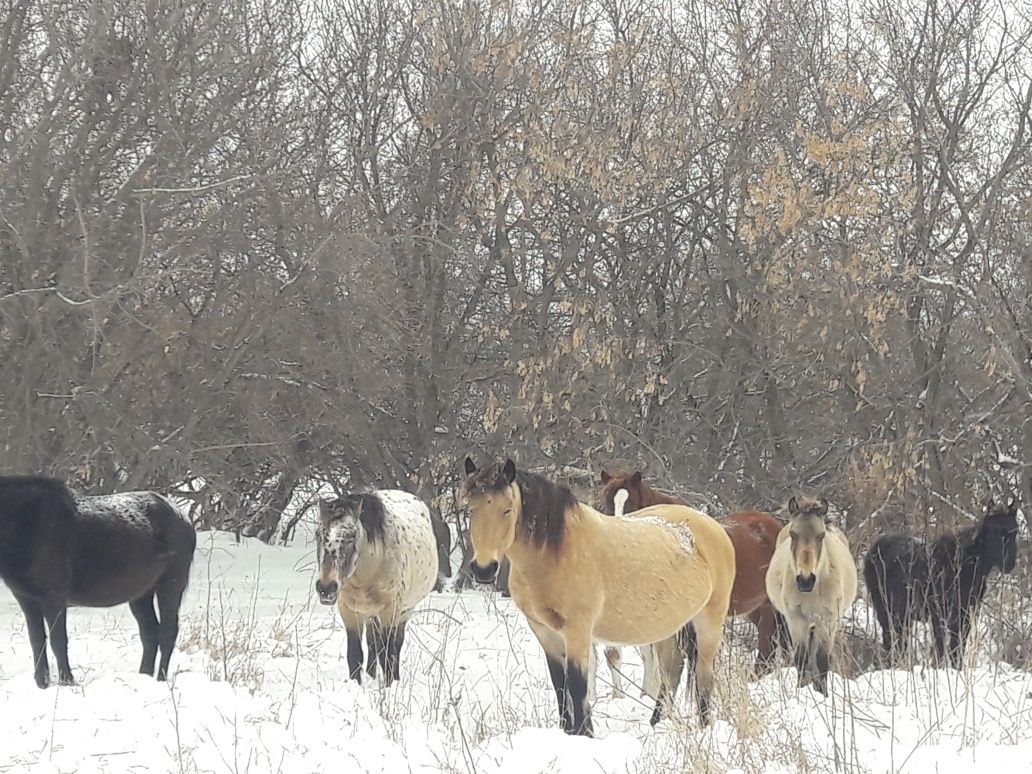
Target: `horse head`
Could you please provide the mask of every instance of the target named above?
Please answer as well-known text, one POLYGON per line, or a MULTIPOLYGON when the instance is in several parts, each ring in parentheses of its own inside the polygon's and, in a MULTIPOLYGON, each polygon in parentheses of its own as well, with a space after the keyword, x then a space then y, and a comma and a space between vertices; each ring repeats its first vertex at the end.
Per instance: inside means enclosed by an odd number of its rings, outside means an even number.
POLYGON ((317 532, 317 556, 319 561, 320 575, 314 586, 322 604, 330 605, 336 601, 340 583, 348 580, 354 575, 358 558, 368 540, 360 518, 364 499, 360 496, 352 495, 344 498, 320 499, 319 504, 320 523, 317 532))
POLYGON ((1012 499, 1005 505, 997 504, 991 498, 986 505, 986 512, 978 529, 977 540, 982 558, 991 566, 997 566, 1005 573, 1009 573, 1015 568, 1017 557, 1017 541, 1018 527, 1016 502, 1012 499))
POLYGON ((600 473, 603 486, 601 497, 601 509, 604 513, 616 515, 616 502, 618 493, 623 491, 625 497, 621 511, 626 514, 644 508, 642 485, 642 473, 638 471, 633 472, 617 471, 614 475, 604 470, 600 473))
POLYGON ((796 572, 796 585, 800 592, 810 592, 815 588, 818 570, 824 558, 824 540, 827 530, 825 519, 828 508, 827 500, 792 496, 788 502, 788 511, 791 516, 788 526, 793 560, 796 572))
POLYGON ((501 560, 516 539, 516 528, 522 506, 520 489, 516 482, 516 466, 512 459, 479 468, 468 456, 465 461, 466 479, 462 486, 461 493, 470 511, 470 536, 473 548, 471 570, 474 577, 479 583, 492 583, 497 576, 501 560))

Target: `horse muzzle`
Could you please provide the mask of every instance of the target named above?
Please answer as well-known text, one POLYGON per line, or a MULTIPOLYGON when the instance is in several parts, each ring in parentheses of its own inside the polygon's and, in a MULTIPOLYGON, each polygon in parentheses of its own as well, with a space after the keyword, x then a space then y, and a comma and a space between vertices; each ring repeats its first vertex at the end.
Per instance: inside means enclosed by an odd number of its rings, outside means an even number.
POLYGON ((337 599, 339 588, 338 583, 334 581, 324 583, 320 581, 316 581, 315 588, 321 604, 326 605, 331 605, 335 603, 337 599))
POLYGON ((473 577, 478 583, 485 584, 493 583, 497 577, 499 569, 499 563, 496 561, 492 561, 487 564, 482 566, 472 560, 470 567, 473 577))
POLYGON ((809 592, 813 591, 816 581, 815 573, 805 577, 803 574, 797 574, 796 579, 796 583, 797 587, 800 592, 809 592))

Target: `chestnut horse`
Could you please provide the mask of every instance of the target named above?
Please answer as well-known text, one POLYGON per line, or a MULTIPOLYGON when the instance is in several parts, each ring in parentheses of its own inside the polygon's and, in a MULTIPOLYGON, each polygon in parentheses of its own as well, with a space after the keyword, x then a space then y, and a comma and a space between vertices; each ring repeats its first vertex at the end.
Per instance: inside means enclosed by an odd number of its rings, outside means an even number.
MULTIPOLYGON (((773 670, 777 647, 787 647, 787 628, 783 618, 772 606, 766 592, 765 579, 767 568, 776 546, 777 536, 784 525, 771 515, 755 511, 743 511, 718 518, 735 547, 736 571, 728 616, 748 618, 758 629, 758 653, 754 668, 758 677, 773 670)), ((643 480, 641 471, 611 473, 603 470, 601 474, 602 483, 601 504, 603 512, 616 515, 621 501, 623 514, 658 504, 686 504, 684 500, 658 492, 643 480)), ((607 649, 606 656, 613 676, 614 694, 621 695, 618 667, 620 659, 618 651, 607 649)), ((654 681, 649 674, 649 654, 642 653, 646 664, 645 693, 653 694, 654 681)))
POLYGON ((479 468, 467 457, 462 494, 470 509, 470 534, 473 546, 471 570, 476 581, 487 584, 495 580, 503 556, 510 560, 510 593, 544 650, 564 730, 570 733, 592 735, 588 679, 593 642, 627 645, 655 644, 663 675, 652 721, 657 722, 668 695, 675 694, 683 664, 675 641, 690 621, 694 627, 698 653, 696 696, 702 721, 708 722, 715 659, 723 633, 734 573, 734 548, 724 529, 706 515, 685 506, 659 506, 622 518, 607 517, 577 499, 569 488, 517 468, 512 460, 479 468))

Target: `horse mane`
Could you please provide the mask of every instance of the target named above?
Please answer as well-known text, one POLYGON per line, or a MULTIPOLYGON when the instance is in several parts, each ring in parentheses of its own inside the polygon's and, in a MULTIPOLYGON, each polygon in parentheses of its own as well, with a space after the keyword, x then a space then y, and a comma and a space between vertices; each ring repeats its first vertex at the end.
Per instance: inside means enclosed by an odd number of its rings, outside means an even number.
POLYGON ((21 511, 29 501, 38 503, 41 498, 45 500, 45 506, 37 508, 41 516, 53 515, 58 512, 62 515, 74 517, 77 512, 77 505, 72 491, 59 479, 44 476, 16 475, 14 476, 0 476, 0 513, 7 515, 21 511))
POLYGON ((341 499, 344 505, 350 509, 357 509, 359 521, 369 541, 383 543, 385 538, 386 510, 382 500, 374 493, 359 493, 347 495, 341 499))
POLYGON ((564 534, 567 510, 577 507, 579 503, 577 498, 569 487, 551 481, 540 475, 519 470, 516 477, 516 482, 521 492, 522 506, 518 525, 523 535, 538 547, 559 548, 564 534))
MULTIPOLYGON (((570 488, 539 475, 521 469, 516 471, 515 483, 520 490, 522 505, 517 524, 519 536, 528 540, 537 547, 546 547, 556 549, 561 545, 565 529, 567 511, 578 506, 579 501, 570 488)), ((501 492, 511 485, 503 472, 503 463, 497 463, 474 470, 463 486, 468 493, 501 492)))

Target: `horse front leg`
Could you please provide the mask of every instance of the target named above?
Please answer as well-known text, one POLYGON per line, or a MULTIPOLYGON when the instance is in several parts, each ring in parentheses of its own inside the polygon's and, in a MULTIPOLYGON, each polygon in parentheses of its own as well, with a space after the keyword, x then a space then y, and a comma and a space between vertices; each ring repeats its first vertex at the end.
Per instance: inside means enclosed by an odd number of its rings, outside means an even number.
POLYGON ((934 640, 934 649, 935 661, 937 665, 941 666, 945 664, 946 650, 946 626, 943 615, 941 611, 934 611, 931 616, 932 625, 934 640))
POLYGON ((25 616, 28 634, 33 654, 34 678, 38 688, 47 688, 50 683, 49 665, 46 652, 46 632, 44 626, 44 618, 42 606, 35 600, 27 597, 15 596, 25 616))
POLYGON ((44 606, 44 614, 50 634, 50 644, 57 663, 59 676, 59 685, 74 685, 75 681, 71 671, 68 656, 67 617, 67 608, 62 604, 55 603, 44 606))
POLYGON ((338 609, 345 627, 347 646, 347 660, 350 678, 358 683, 362 683, 362 664, 363 660, 362 637, 366 623, 360 615, 345 604, 338 597, 338 609))
POLYGON ((558 707, 560 722, 565 733, 572 733, 574 729, 573 718, 570 702, 565 667, 566 656, 564 643, 560 635, 543 624, 529 619, 528 624, 544 650, 549 674, 555 693, 558 707))
POLYGON ((590 702, 588 698, 588 672, 591 662, 591 652, 592 642, 590 632, 580 632, 564 631, 563 636, 566 654, 565 672, 566 676, 566 685, 569 696, 573 719, 573 734, 593 737, 590 702))
POLYGON ((951 616, 948 627, 949 639, 949 664, 958 670, 962 669, 966 641, 970 628, 970 617, 967 609, 961 609, 955 615, 951 616))
POLYGON ((823 695, 827 697, 827 678, 830 668, 830 656, 831 644, 834 640, 835 632, 814 627, 811 631, 811 649, 814 667, 814 688, 823 695))

